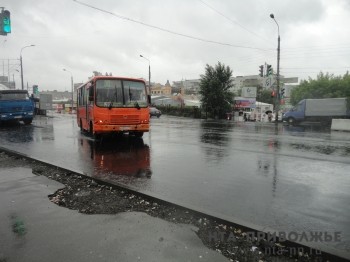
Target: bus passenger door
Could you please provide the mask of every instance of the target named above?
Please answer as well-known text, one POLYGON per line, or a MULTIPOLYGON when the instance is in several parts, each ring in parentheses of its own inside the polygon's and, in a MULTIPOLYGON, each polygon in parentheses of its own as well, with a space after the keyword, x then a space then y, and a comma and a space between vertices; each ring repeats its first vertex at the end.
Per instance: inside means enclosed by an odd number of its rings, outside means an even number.
POLYGON ((90 133, 91 132, 90 121, 93 125, 93 115, 94 97, 94 89, 92 84, 90 84, 87 90, 88 96, 87 102, 86 105, 86 113, 87 131, 88 129, 90 133))

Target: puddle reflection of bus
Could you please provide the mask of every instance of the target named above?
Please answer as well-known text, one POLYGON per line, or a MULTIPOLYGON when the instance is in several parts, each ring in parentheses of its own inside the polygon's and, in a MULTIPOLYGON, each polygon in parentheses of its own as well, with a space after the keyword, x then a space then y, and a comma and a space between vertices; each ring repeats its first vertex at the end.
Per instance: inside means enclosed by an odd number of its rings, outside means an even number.
POLYGON ((119 180, 125 177, 150 178, 152 174, 150 167, 150 149, 148 145, 143 143, 143 139, 131 139, 123 137, 116 139, 110 139, 104 138, 103 141, 98 142, 82 139, 80 144, 81 144, 85 152, 88 153, 93 163, 94 169, 93 176, 106 180, 119 180))

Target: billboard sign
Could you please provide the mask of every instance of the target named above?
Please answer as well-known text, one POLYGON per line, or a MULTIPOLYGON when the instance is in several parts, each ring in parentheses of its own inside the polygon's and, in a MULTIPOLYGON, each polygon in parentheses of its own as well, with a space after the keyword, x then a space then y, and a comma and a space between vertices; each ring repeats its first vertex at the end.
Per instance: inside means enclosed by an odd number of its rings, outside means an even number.
POLYGON ((256 99, 254 98, 250 98, 236 97, 234 101, 234 108, 236 109, 251 108, 255 108, 256 106, 256 99))
POLYGON ((249 98, 256 98, 257 92, 257 87, 243 87, 242 90, 242 97, 249 98))

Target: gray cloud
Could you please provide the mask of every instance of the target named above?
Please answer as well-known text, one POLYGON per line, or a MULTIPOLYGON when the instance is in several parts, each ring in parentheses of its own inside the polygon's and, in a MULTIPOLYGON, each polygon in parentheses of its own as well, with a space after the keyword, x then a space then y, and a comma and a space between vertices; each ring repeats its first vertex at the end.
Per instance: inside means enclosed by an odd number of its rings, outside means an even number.
MULTIPOLYGON (((148 70, 148 62, 138 56, 142 54, 151 60, 152 80, 163 83, 168 79, 173 80, 197 78, 203 73, 205 64, 215 64, 220 61, 231 67, 236 75, 257 74, 259 65, 266 62, 276 66, 277 27, 268 15, 274 13, 281 29, 282 45, 281 72, 287 76, 297 76, 305 78, 309 75, 314 76, 322 69, 336 68, 335 73, 345 72, 345 67, 349 67, 349 47, 350 29, 346 26, 350 21, 346 1, 306 0, 264 1, 258 0, 236 1, 220 1, 202 0, 233 21, 218 14, 200 1, 171 0, 159 1, 152 0, 142 1, 80 0, 83 2, 135 20, 183 34, 224 43, 266 49, 271 51, 246 49, 208 43, 171 34, 110 15, 81 5, 71 0, 4 0, 2 5, 12 12, 12 33, 2 38, 0 55, 1 59, 18 59, 21 47, 33 44, 37 46, 23 50, 25 80, 30 85, 37 84, 44 89, 70 90, 70 76, 61 69, 65 68, 73 73, 76 82, 86 81, 93 71, 111 72, 115 75, 147 78, 148 70), (282 69, 299 67, 312 69, 305 70, 282 69), (315 46, 319 48, 307 49, 306 46, 315 46)), ((18 65, 11 65, 10 69, 19 87, 18 60, 10 60, 18 65)))

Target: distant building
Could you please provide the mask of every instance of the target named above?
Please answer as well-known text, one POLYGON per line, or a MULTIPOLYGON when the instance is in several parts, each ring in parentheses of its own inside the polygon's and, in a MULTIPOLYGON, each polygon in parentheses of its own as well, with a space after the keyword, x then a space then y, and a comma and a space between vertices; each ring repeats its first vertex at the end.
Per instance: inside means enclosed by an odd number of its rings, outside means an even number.
POLYGON ((72 95, 72 93, 68 91, 59 91, 55 90, 51 91, 47 90, 48 91, 39 91, 40 94, 50 94, 52 95, 52 99, 58 101, 71 101, 72 95))
POLYGON ((237 94, 244 87, 256 86, 261 85, 262 87, 263 83, 263 78, 258 75, 249 75, 247 76, 240 76, 232 77, 232 80, 233 86, 231 89, 231 91, 237 94))
POLYGON ((16 87, 15 82, 10 80, 7 76, 0 76, 0 84, 1 84, 9 88, 10 89, 16 89, 16 87))
POLYGON ((151 94, 154 95, 158 95, 171 96, 172 92, 172 88, 169 82, 169 80, 167 80, 166 84, 164 86, 158 83, 154 85, 152 85, 151 90, 151 94))
POLYGON ((200 79, 193 79, 191 80, 185 80, 177 81, 173 81, 173 93, 192 94, 198 94, 200 87, 200 79))

